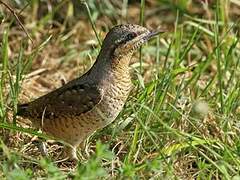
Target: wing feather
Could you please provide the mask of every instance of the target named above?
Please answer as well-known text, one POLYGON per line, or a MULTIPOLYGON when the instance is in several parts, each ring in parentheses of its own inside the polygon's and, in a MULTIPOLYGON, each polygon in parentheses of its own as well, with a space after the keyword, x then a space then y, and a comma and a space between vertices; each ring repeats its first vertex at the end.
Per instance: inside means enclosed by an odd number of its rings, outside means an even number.
POLYGON ((40 118, 44 113, 44 118, 56 118, 63 115, 71 115, 76 116, 89 111, 95 106, 102 100, 103 93, 101 89, 100 89, 95 85, 90 84, 86 83, 71 83, 60 88, 52 92, 33 101, 28 104, 28 108, 24 110, 29 112, 24 114, 28 114, 28 116, 40 118))

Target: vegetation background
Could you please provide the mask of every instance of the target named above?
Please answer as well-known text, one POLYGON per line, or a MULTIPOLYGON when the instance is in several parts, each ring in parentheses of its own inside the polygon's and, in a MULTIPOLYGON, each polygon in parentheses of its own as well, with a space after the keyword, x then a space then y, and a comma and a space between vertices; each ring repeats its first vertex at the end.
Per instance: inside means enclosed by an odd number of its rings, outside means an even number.
POLYGON ((53 1, 41 0, 16 0, 8 1, 0 1, 0 145, 0 175, 1 179, 120 179, 240 179, 240 124, 239 120, 240 112, 240 59, 239 26, 240 0, 140 0, 95 0, 84 1, 76 0, 57 0, 53 1), (134 87, 127 103, 115 122, 92 136, 88 139, 83 149, 79 149, 82 155, 81 161, 75 166, 70 163, 57 161, 62 148, 61 143, 51 141, 43 134, 31 128, 31 124, 28 120, 16 117, 17 103, 27 102, 49 92, 62 85, 63 81, 68 81, 79 76, 91 67, 100 49, 100 43, 111 27, 123 23, 141 24, 150 29, 161 27, 167 28, 167 32, 157 37, 141 48, 140 52, 136 53, 132 59, 131 65, 134 87), (46 139, 50 158, 42 157, 35 143, 36 136, 46 139))

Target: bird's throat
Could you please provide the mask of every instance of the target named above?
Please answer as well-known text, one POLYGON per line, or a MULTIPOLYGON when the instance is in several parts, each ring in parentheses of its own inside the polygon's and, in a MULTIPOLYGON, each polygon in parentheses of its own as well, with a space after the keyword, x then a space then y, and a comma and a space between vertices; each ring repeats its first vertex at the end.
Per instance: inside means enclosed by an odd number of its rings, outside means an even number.
POLYGON ((111 60, 110 61, 111 64, 110 65, 112 69, 112 70, 119 71, 122 73, 124 73, 124 71, 128 71, 129 67, 130 59, 131 61, 132 54, 128 54, 124 56, 118 56, 120 57, 113 56, 111 60))
POLYGON ((98 78, 105 78, 101 76, 104 76, 112 74, 124 74, 129 73, 129 65, 132 55, 132 53, 127 54, 123 56, 116 56, 107 52, 106 53, 100 52, 100 53, 96 61, 90 71, 91 71, 91 74, 98 74, 98 78), (111 72, 110 74, 108 73, 111 72))

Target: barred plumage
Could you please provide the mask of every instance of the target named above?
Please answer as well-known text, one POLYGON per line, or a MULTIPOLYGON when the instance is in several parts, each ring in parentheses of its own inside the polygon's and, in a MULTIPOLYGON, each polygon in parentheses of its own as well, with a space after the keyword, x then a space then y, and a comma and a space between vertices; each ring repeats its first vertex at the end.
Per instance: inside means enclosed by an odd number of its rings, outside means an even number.
POLYGON ((76 147, 84 140, 96 130, 104 127, 116 119, 116 118, 122 109, 132 87, 129 70, 129 64, 133 51, 157 33, 151 32, 147 29, 138 25, 121 25, 112 28, 105 38, 100 52, 92 68, 84 75, 66 84, 60 88, 27 104, 18 105, 18 115, 28 118, 32 121, 34 125, 40 128, 47 133, 70 144, 72 149, 68 150, 69 156, 71 158, 76 158, 76 147))

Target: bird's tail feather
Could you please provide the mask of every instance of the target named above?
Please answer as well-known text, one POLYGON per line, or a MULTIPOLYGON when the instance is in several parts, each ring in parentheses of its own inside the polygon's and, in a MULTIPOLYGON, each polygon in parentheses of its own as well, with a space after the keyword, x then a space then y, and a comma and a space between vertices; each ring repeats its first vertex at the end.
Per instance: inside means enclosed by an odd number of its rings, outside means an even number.
POLYGON ((23 104, 19 104, 17 107, 17 115, 22 116, 26 116, 28 114, 28 110, 29 104, 27 103, 23 104))

